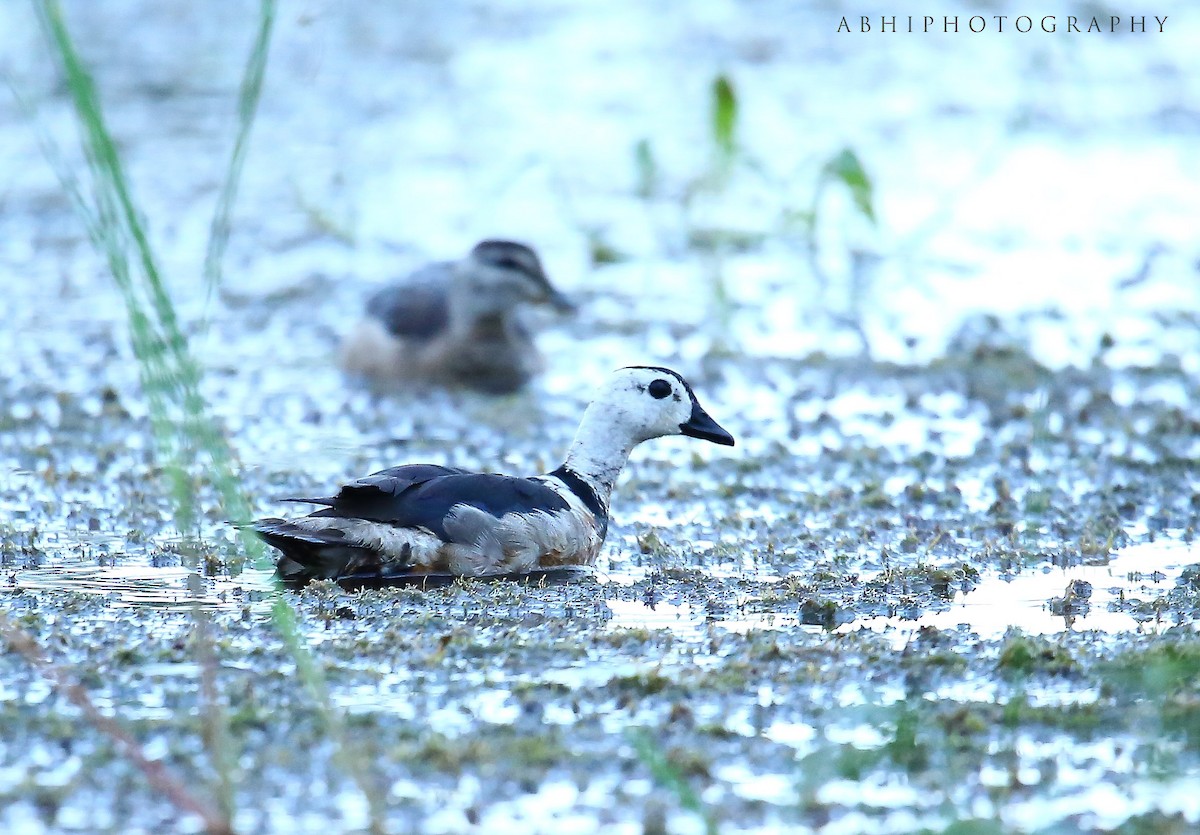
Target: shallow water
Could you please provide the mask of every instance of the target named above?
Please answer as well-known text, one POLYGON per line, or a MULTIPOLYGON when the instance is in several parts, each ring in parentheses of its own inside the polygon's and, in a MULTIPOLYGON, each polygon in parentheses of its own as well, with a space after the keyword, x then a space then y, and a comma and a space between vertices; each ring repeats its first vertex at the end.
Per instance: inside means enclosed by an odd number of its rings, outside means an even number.
POLYGON ((11 583, 16 589, 33 592, 53 590, 102 595, 110 606, 139 607, 184 611, 199 607, 206 609, 237 608, 251 604, 262 614, 269 608, 265 598, 274 590, 273 571, 246 570, 235 579, 224 577, 206 578, 194 571, 183 567, 93 566, 46 568, 17 572, 11 583))
POLYGON ((1034 568, 1015 575, 1000 575, 985 578, 971 588, 956 593, 948 610, 923 614, 913 619, 889 618, 867 618, 840 629, 865 627, 876 630, 934 628, 947 629, 963 626, 982 638, 997 638, 1013 627, 1030 634, 1055 634, 1063 631, 1156 632, 1174 626, 1169 613, 1135 615, 1121 609, 1127 603, 1145 598, 1157 598, 1174 588, 1184 567, 1197 563, 1197 555, 1191 546, 1179 542, 1163 541, 1133 545, 1115 552, 1104 564, 1034 568), (1086 583, 1085 596, 1056 613, 1054 600, 1063 600, 1077 583, 1086 583))
MULTIPOLYGON (((836 627, 842 632, 864 628, 892 633, 899 649, 919 628, 954 629, 961 627, 982 638, 995 640, 1014 628, 1030 634, 1053 634, 1065 631, 1134 632, 1160 632, 1175 625, 1168 614, 1133 614, 1120 609, 1132 600, 1160 597, 1174 588, 1182 570, 1198 561, 1193 547, 1180 542, 1164 541, 1130 546, 1114 553, 1104 564, 1032 568, 1016 574, 995 574, 954 593, 944 609, 908 616, 855 618, 836 627), (1060 600, 1078 583, 1087 583, 1086 596, 1056 613, 1054 600, 1060 600)), ((711 627, 741 634, 750 630, 793 629, 824 630, 821 624, 804 624, 798 615, 779 611, 743 612, 732 619, 706 614, 703 606, 688 603, 674 604, 612 599, 607 603, 613 614, 609 629, 667 629, 680 638, 695 638, 711 627)))

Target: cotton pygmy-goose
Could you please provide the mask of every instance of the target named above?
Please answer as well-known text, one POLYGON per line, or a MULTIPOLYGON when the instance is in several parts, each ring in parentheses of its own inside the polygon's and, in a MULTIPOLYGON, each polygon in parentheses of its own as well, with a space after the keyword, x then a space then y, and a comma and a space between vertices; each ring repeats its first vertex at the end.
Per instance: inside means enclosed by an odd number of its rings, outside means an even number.
POLYGON ((460 261, 429 264, 398 283, 381 289, 368 299, 364 318, 342 346, 342 366, 348 373, 378 383, 429 382, 449 386, 464 386, 498 394, 517 390, 542 368, 541 357, 521 314, 524 305, 544 303, 566 312, 574 309, 570 301, 550 284, 538 256, 528 245, 504 240, 484 240, 460 261))
POLYGON ((387 469, 342 487, 334 497, 296 500, 324 506, 320 510, 293 520, 266 518, 251 527, 269 544, 282 552, 276 567, 283 580, 297 584, 313 579, 376 581, 434 572, 470 576, 520 574, 554 567, 591 565, 596 559, 607 532, 610 494, 634 446, 653 438, 680 434, 732 447, 735 439, 703 410, 689 384, 677 373, 666 368, 635 366, 616 371, 586 410, 564 463, 553 472, 529 478, 480 473, 424 463, 387 469))

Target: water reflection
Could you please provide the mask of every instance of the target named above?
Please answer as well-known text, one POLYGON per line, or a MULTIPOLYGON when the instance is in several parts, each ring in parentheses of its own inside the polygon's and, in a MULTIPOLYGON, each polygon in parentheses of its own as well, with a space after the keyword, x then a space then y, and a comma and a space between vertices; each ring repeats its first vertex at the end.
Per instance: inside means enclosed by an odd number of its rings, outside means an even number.
MULTIPOLYGON (((951 629, 963 626, 985 639, 1001 637, 1012 626, 1031 634, 1051 634, 1068 630, 1112 633, 1161 631, 1174 624, 1156 618, 1153 603, 1173 588, 1184 568, 1200 559, 1193 547, 1179 541, 1160 541, 1132 545, 1116 553, 1107 563, 1060 568, 1048 565, 1019 573, 986 575, 975 586, 957 592, 946 609, 922 613, 915 617, 879 616, 855 619, 833 630, 843 633, 865 628, 877 631, 898 630, 901 646, 911 631, 923 627, 951 629)), ((778 611, 738 612, 734 617, 714 617, 697 604, 610 599, 607 604, 613 614, 608 629, 663 629, 681 637, 695 638, 711 627, 742 634, 752 630, 801 628, 820 632, 824 626, 803 623, 800 615, 778 611)))
POLYGON ((267 597, 274 588, 273 572, 248 569, 235 579, 225 577, 207 578, 190 569, 181 566, 159 567, 144 565, 99 566, 95 565, 63 565, 16 572, 12 580, 17 589, 30 591, 64 591, 105 596, 110 605, 118 607, 144 607, 167 610, 190 610, 196 607, 209 609, 230 608, 246 605, 265 606, 267 597))
POLYGON ((1048 567, 1012 575, 1002 574, 985 577, 972 589, 957 593, 948 610, 925 613, 914 619, 872 617, 841 626, 837 631, 843 632, 866 627, 880 632, 894 627, 909 630, 927 626, 943 629, 965 626, 984 639, 1000 637, 1012 626, 1032 634, 1051 634, 1069 630, 1113 633, 1160 631, 1172 625, 1129 605, 1137 600, 1155 600, 1172 589, 1184 567, 1200 558, 1189 544, 1170 541, 1135 544, 1116 553, 1106 564, 1073 566, 1064 568, 1048 567), (1091 595, 1083 599, 1079 592, 1089 586, 1091 595))

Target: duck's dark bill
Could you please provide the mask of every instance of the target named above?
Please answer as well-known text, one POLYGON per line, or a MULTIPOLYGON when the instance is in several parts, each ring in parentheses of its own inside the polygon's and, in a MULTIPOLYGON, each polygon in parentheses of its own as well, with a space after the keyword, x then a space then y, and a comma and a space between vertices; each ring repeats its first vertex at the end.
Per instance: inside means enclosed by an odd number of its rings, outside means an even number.
MULTIPOLYGON (((392 587, 442 588, 450 585, 463 577, 446 572, 420 573, 382 577, 376 574, 351 575, 339 578, 336 582, 345 589, 350 590, 392 587)), ((469 579, 486 582, 499 581, 554 585, 576 582, 585 577, 594 576, 594 570, 587 567, 570 566, 516 574, 512 573, 474 577, 469 579)), ((284 582, 287 587, 297 589, 305 586, 306 582, 284 582)))
POLYGON ((690 419, 679 427, 683 435, 708 441, 722 445, 735 446, 735 441, 732 435, 718 424, 700 407, 698 403, 694 403, 690 419))
POLYGON ((568 314, 572 314, 578 311, 578 307, 576 303, 556 289, 550 288, 549 304, 561 313, 568 314))

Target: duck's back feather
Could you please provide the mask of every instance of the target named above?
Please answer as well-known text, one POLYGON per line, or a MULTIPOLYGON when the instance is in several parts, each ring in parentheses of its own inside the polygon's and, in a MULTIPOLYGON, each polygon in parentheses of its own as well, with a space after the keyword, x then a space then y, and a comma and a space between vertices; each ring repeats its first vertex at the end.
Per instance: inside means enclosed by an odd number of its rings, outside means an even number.
POLYGON ((401 527, 427 530, 445 542, 458 541, 445 527, 454 506, 467 505, 499 519, 508 513, 551 512, 563 511, 569 508, 567 501, 548 485, 530 479, 494 474, 476 473, 434 465, 410 465, 386 470, 344 486, 335 497, 313 501, 327 505, 311 516, 360 519, 401 527))
POLYGON ((380 321, 388 332, 395 337, 420 341, 432 339, 447 328, 449 323, 448 282, 453 265, 447 261, 426 266, 401 282, 382 288, 369 297, 366 306, 367 316, 380 321))
POLYGON ((469 470, 430 464, 412 464, 399 466, 382 470, 342 486, 336 495, 331 497, 287 498, 282 501, 316 504, 332 507, 342 504, 348 506, 355 501, 368 501, 376 495, 394 496, 415 484, 422 483, 441 476, 471 474, 469 470))

